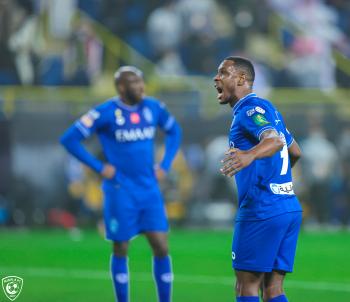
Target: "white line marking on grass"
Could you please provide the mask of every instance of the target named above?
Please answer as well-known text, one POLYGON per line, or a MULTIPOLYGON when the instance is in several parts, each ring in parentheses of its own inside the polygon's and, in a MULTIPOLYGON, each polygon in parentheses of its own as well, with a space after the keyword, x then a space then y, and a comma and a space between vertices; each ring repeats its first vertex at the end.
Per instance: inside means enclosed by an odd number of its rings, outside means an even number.
MULTIPOLYGON (((16 273, 21 274, 24 276, 60 278, 90 279, 99 280, 109 280, 110 276, 109 272, 100 270, 68 269, 61 268, 35 267, 19 268, 21 267, 0 267, 0 278, 3 274, 16 273)), ((286 280, 285 287, 290 288, 313 290, 322 291, 345 292, 350 292, 350 282, 346 283, 314 281, 304 281, 286 280)), ((175 282, 193 284, 218 284, 228 286, 233 286, 234 278, 219 276, 189 275, 175 274, 175 282)), ((131 272, 130 275, 131 279, 140 282, 153 282, 152 274, 143 272, 131 272)))

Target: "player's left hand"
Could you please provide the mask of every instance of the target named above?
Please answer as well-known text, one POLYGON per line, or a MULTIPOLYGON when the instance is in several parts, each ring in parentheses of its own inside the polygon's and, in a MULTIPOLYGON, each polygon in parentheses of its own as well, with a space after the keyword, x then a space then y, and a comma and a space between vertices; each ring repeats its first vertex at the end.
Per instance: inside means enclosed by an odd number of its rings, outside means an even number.
POLYGON ((166 177, 166 171, 161 168, 162 167, 157 166, 155 169, 155 171, 156 177, 159 182, 163 181, 166 177))
POLYGON ((235 148, 230 148, 229 150, 225 152, 225 156, 223 160, 222 159, 223 166, 220 170, 222 174, 226 176, 231 177, 236 174, 241 170, 249 165, 254 159, 254 157, 248 152, 250 151, 245 151, 235 148))

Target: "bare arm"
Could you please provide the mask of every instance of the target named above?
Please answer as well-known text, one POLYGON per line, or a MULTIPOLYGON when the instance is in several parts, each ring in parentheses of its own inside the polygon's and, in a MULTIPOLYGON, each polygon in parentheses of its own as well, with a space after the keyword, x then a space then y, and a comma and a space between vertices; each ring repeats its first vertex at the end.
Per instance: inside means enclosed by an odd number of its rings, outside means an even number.
POLYGON ((283 141, 275 130, 268 130, 262 133, 261 140, 257 145, 250 149, 246 151, 240 150, 236 148, 232 148, 228 150, 225 154, 226 155, 222 162, 223 162, 224 166, 220 170, 222 174, 231 177, 244 168, 251 164, 252 161, 266 157, 269 157, 273 155, 283 147, 283 141))
POLYGON ((270 157, 274 155, 275 153, 283 148, 283 141, 275 130, 268 130, 264 132, 263 132, 261 136, 261 140, 258 145, 257 145, 249 150, 247 151, 250 153, 254 156, 254 160, 266 157, 270 157))
POLYGON ((302 155, 301 150, 297 142, 296 143, 295 139, 288 149, 289 157, 291 165, 291 167, 293 167, 297 161, 301 158, 302 155))

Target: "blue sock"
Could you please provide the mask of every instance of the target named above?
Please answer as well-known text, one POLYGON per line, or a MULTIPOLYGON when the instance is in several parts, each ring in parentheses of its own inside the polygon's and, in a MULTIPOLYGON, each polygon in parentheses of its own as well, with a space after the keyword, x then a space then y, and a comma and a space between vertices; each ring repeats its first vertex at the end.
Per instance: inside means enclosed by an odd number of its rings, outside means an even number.
POLYGON ((241 297, 236 297, 236 301, 239 302, 259 302, 259 297, 257 296, 239 296, 241 297))
POLYGON ((283 295, 278 296, 268 300, 268 302, 288 302, 288 301, 287 297, 283 294, 283 295))
POLYGON ((127 296, 129 295, 128 288, 129 279, 128 270, 127 257, 120 257, 112 255, 111 262, 111 270, 113 283, 115 291, 115 293, 118 302, 128 302, 129 297, 127 296))
POLYGON ((171 292, 173 277, 171 265, 171 261, 170 256, 166 256, 164 257, 153 257, 153 273, 157 288, 157 290, 159 302, 170 302, 171 300, 171 292))

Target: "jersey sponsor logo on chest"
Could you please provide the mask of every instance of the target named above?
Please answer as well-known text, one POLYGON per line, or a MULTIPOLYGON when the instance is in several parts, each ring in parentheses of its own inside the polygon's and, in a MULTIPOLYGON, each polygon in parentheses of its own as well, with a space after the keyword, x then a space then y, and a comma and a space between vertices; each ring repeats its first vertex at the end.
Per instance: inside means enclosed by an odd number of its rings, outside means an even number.
POLYGON ((153 139, 155 134, 155 127, 151 126, 149 127, 140 128, 126 129, 119 129, 115 131, 115 136, 117 141, 122 142, 127 142, 136 141, 140 140, 153 139))
POLYGON ((275 183, 271 183, 270 185, 270 188, 272 192, 272 193, 282 195, 294 195, 293 184, 292 182, 288 182, 279 184, 275 183))

